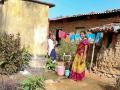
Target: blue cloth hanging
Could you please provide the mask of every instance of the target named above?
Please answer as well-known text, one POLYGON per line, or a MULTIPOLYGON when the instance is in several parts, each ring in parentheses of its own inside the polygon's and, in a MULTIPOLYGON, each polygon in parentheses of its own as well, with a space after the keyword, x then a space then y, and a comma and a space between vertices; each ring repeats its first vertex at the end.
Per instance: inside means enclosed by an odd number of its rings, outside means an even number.
POLYGON ((75 34, 71 34, 69 37, 71 42, 74 42, 75 40, 75 34))
POLYGON ((90 35, 91 34, 86 34, 86 36, 89 40, 90 35))
POLYGON ((75 40, 81 40, 80 34, 75 34, 75 40))
POLYGON ((91 44, 92 43, 93 43, 95 38, 95 34, 91 33, 90 34, 86 34, 86 36, 91 44))
POLYGON ((96 36, 96 38, 95 43, 99 43, 102 37, 102 33, 100 32, 98 32, 96 36))

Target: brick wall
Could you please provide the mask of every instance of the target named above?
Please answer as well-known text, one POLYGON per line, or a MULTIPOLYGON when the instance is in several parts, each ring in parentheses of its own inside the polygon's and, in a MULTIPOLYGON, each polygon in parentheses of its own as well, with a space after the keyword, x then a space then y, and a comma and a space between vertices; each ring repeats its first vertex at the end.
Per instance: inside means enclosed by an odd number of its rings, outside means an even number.
POLYGON ((120 16, 115 17, 102 19, 97 19, 93 18, 95 19, 83 20, 78 20, 71 22, 66 21, 68 20, 64 20, 60 22, 61 21, 50 21, 50 30, 54 30, 53 29, 58 27, 62 27, 64 31, 69 32, 75 31, 75 28, 78 27, 85 27, 86 29, 89 28, 100 26, 106 24, 112 23, 115 22, 120 19, 120 16))

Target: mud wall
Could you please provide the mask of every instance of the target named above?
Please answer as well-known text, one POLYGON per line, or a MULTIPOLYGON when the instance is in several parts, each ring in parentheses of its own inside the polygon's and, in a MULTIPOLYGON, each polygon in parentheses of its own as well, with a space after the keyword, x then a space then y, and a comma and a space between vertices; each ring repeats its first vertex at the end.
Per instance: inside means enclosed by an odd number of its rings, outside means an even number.
MULTIPOLYGON (((2 21, 3 19, 3 24, 0 23, 0 25, 2 25, 4 31, 5 29, 8 33, 12 33, 15 34, 20 33, 21 37, 21 42, 22 46, 24 46, 28 47, 31 53, 34 54, 41 55, 45 55, 47 52, 47 42, 48 26, 48 12, 49 6, 32 2, 19 0, 8 0, 7 2, 6 0, 0 9, 0 12, 2 9, 3 14, 2 21)), ((0 17, 1 19, 1 14, 0 17)))

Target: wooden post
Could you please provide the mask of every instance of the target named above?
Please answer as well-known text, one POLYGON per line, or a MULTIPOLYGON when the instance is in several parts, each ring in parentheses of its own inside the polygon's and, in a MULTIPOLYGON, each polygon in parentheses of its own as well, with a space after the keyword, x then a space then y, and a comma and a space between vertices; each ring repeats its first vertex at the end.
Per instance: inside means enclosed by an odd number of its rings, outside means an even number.
POLYGON ((96 32, 95 34, 95 38, 93 43, 92 56, 90 66, 90 71, 91 73, 91 69, 93 64, 94 54, 95 50, 95 46, 96 36, 96 32))

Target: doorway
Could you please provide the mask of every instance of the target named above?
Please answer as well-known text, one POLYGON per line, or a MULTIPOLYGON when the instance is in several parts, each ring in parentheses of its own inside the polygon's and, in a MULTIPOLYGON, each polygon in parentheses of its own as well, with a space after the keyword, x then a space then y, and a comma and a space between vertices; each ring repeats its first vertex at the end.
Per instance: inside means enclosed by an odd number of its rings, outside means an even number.
POLYGON ((59 38, 59 30, 63 30, 61 29, 56 29, 56 39, 58 43, 59 46, 60 44, 61 38, 59 38))

